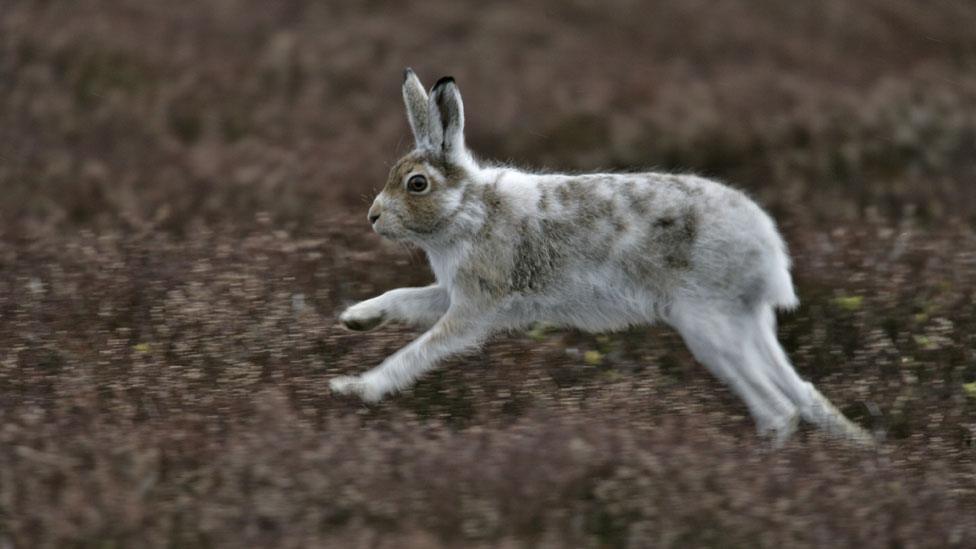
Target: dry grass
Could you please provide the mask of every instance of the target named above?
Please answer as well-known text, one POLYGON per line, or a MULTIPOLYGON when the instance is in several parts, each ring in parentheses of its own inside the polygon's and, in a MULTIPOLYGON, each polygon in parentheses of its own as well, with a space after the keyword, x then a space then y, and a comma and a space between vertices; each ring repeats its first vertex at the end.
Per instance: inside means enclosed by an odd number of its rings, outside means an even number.
POLYGON ((371 2, 344 7, 300 0, 200 2, 10 0, 0 16, 0 342, 0 545, 17 547, 466 546, 781 546, 964 547, 976 545, 976 77, 976 9, 965 2, 902 0, 612 3, 545 1, 533 5, 371 2), (794 251, 802 308, 782 318, 781 336, 798 368, 856 420, 888 435, 879 451, 854 451, 806 430, 781 452, 769 452, 755 437, 743 406, 696 365, 674 334, 664 329, 595 336, 571 332, 514 334, 499 338, 482 352, 453 360, 408 393, 371 408, 327 394, 327 379, 373 366, 412 337, 405 329, 353 335, 334 325, 338 309, 382 290, 430 280, 422 255, 383 243, 365 227, 365 205, 409 140, 398 93, 400 69, 410 64, 428 80, 453 72, 466 96, 470 145, 486 156, 566 169, 659 167, 703 172, 742 185, 775 213, 794 251))

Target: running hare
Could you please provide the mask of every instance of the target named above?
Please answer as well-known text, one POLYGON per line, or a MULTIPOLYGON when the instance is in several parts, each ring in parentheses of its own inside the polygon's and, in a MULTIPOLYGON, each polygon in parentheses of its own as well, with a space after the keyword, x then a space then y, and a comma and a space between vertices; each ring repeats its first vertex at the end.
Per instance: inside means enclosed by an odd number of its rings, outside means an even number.
POLYGON ((844 417, 827 399, 795 372, 777 340, 775 309, 797 306, 786 248, 770 217, 741 192, 701 177, 658 173, 538 174, 478 163, 465 146, 463 105, 453 78, 441 78, 427 95, 414 71, 406 69, 402 92, 417 148, 398 161, 367 215, 374 231, 387 238, 416 244, 427 254, 437 282, 427 287, 395 289, 348 308, 339 320, 352 330, 369 330, 389 320, 425 328, 423 335, 363 375, 333 378, 331 390, 373 401, 409 386, 445 358, 480 345, 495 332, 523 328, 536 321, 594 331, 609 331, 661 321, 677 329, 696 358, 746 402, 760 432, 782 442, 793 432, 800 417, 841 436, 867 443, 872 437, 844 417))

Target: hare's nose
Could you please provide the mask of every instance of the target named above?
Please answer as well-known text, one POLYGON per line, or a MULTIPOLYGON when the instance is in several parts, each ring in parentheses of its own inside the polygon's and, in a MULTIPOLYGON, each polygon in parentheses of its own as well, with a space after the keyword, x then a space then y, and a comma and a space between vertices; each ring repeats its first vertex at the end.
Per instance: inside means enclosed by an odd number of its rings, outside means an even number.
POLYGON ((377 197, 373 202, 367 213, 367 217, 371 225, 375 224, 380 217, 382 208, 381 203, 381 196, 377 196, 377 197))

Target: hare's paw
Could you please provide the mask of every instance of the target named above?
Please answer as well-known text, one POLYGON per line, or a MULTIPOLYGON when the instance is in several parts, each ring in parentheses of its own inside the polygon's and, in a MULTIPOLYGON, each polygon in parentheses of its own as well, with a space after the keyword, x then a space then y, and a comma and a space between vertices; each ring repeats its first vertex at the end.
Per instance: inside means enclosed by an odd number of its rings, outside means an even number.
POLYGON ((798 429, 801 416, 798 412, 779 418, 762 422, 762 426, 758 428, 760 436, 767 439, 773 448, 780 448, 784 446, 798 429))
POLYGON ((364 401, 371 403, 379 401, 383 397, 384 392, 378 384, 368 379, 361 376, 339 376, 332 379, 329 383, 330 388, 334 393, 342 395, 353 395, 358 397, 364 401))
POLYGON ((365 301, 352 306, 347 309, 340 315, 339 320, 346 328, 356 331, 367 331, 375 328, 381 324, 384 320, 384 315, 383 311, 369 302, 365 301))
POLYGON ((329 381, 329 386, 333 393, 344 395, 352 395, 357 394, 361 391, 362 380, 357 376, 339 376, 329 381))

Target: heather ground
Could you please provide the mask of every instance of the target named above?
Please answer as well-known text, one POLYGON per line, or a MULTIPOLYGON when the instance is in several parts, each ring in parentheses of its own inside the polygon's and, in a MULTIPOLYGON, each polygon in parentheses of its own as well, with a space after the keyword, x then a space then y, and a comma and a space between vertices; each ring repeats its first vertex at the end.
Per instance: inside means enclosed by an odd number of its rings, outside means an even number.
POLYGON ((968 2, 891 0, 500 3, 400 2, 1 0, 0 5, 0 537, 0 547, 406 547, 473 546, 976 547, 976 14, 968 2), (420 253, 383 242, 368 230, 364 211, 391 164, 411 143, 399 96, 400 73, 409 64, 428 82, 448 72, 457 78, 467 105, 468 143, 484 157, 564 170, 650 168, 692 171, 734 182, 774 213, 792 249, 801 308, 781 317, 780 336, 798 368, 855 421, 885 435, 878 450, 852 450, 805 429, 779 452, 757 439, 743 405, 694 362, 675 334, 664 327, 599 336, 545 329, 499 337, 483 351, 454 359, 407 393, 372 407, 328 394, 330 377, 371 368, 413 336, 397 327, 359 335, 337 327, 335 313, 350 303, 396 286, 426 283, 432 278, 420 253))

